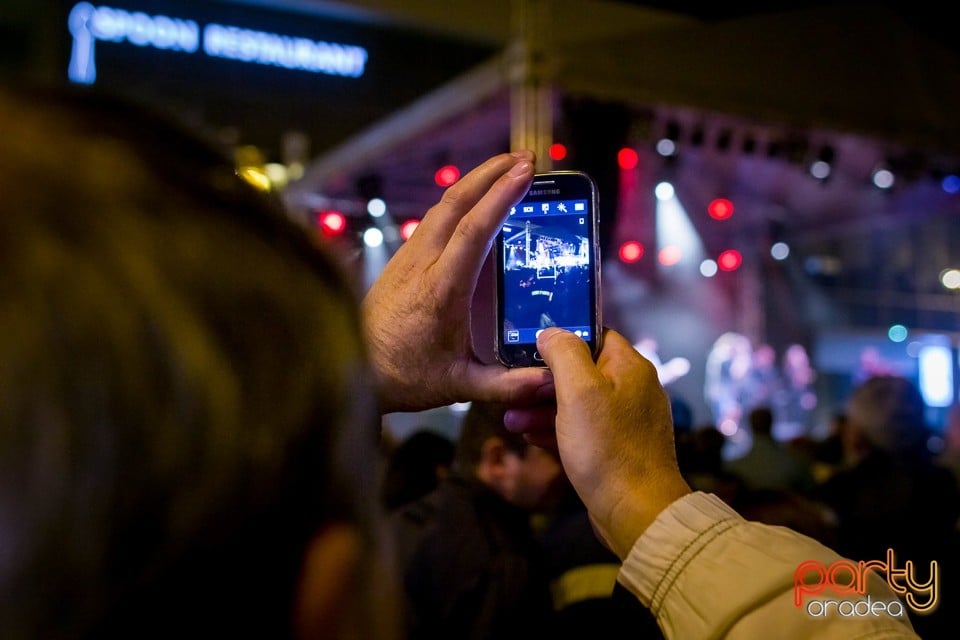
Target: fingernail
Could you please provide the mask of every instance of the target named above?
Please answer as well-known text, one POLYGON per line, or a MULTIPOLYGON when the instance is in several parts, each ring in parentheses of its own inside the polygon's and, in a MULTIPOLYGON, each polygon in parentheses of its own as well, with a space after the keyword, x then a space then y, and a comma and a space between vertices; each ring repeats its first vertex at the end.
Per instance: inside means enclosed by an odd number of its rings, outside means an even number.
POLYGON ((528 162, 519 162, 511 168, 508 174, 511 177, 520 177, 528 174, 532 165, 528 162))

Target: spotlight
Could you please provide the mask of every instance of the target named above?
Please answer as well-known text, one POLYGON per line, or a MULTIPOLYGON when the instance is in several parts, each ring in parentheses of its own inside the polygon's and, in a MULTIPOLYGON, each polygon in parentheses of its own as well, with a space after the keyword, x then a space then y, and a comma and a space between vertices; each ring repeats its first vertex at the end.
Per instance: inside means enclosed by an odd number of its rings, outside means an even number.
POLYGON ((620 149, 617 155, 618 166, 623 170, 633 170, 638 164, 639 159, 637 153, 633 148, 625 147, 620 149))
POLYGON ((960 190, 960 177, 955 174, 948 174, 941 179, 941 187, 947 194, 957 194, 960 190))
POLYGON ((871 178, 872 183, 878 188, 886 190, 891 188, 895 182, 895 176, 886 164, 881 164, 876 167, 872 173, 871 178))
POLYGON ((380 198, 373 198, 367 202, 367 211, 370 216, 376 218, 382 217, 386 212, 386 203, 380 198))
POLYGON ((437 185, 444 188, 453 185, 460 177, 460 171, 455 165, 449 164, 439 168, 435 174, 435 181, 437 185))
POLYGON ((671 157, 677 155, 677 146, 675 142, 667 138, 661 138, 656 144, 656 150, 658 154, 664 157, 671 157))
POLYGON ((815 160, 810 166, 809 171, 811 175, 819 180, 826 180, 829 176, 831 172, 831 168, 830 164, 822 160, 815 160))
POLYGON ((643 244, 638 241, 631 240, 623 243, 619 249, 619 256, 622 262, 629 264, 638 262, 644 256, 644 249, 643 244))
POLYGON ((729 249, 722 252, 718 257, 717 262, 719 269, 730 272, 730 271, 734 271, 740 267, 742 263, 742 255, 737 251, 733 249, 729 249))
POLYGON ((384 241, 384 236, 382 231, 375 227, 370 227, 363 232, 363 242, 368 247, 374 248, 382 245, 384 241))
POLYGON ((321 211, 317 216, 317 223, 323 235, 329 237, 339 235, 344 232, 347 226, 347 221, 344 214, 335 210, 321 211))
POLYGON ((950 268, 942 271, 940 275, 940 282, 946 289, 956 290, 960 289, 960 269, 954 269, 950 268))
POLYGON ((675 187, 669 182, 664 181, 657 184, 654 191, 657 200, 664 201, 672 199, 675 195, 675 187))
POLYGON ((954 402, 953 367, 953 355, 948 338, 920 346, 918 357, 919 386, 926 404, 931 407, 950 407, 954 402))
POLYGON ((903 324, 894 324, 889 327, 887 334, 890 341, 898 343, 903 342, 907 337, 909 333, 908 329, 903 324))
POLYGON ((668 157, 675 156, 678 151, 677 143, 680 136, 680 125, 675 121, 669 121, 666 125, 666 129, 664 134, 656 143, 656 150, 661 156, 668 157))
POLYGON ((790 250, 789 245, 782 241, 778 241, 771 246, 770 253, 774 259, 780 261, 785 260, 789 256, 790 250))
POLYGON ((816 160, 810 166, 809 171, 812 176, 820 180, 825 180, 830 176, 832 169, 832 165, 835 158, 835 151, 833 147, 829 145, 825 145, 820 148, 816 160))
POLYGON ((409 219, 402 223, 400 227, 400 233, 401 237, 404 241, 409 240, 412 235, 420 223, 420 220, 416 219, 409 219))
POLYGON ((723 198, 717 198, 710 202, 708 206, 708 214, 713 218, 717 220, 725 220, 731 217, 734 211, 734 205, 729 199, 723 198))

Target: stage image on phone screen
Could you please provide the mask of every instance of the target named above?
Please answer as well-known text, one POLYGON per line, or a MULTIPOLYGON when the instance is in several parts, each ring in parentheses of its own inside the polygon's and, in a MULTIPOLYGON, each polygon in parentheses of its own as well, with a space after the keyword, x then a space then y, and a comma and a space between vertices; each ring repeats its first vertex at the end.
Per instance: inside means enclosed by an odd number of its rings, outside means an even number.
POLYGON ((538 333, 545 328, 557 326, 573 332, 588 341, 593 339, 591 321, 593 298, 593 271, 591 265, 592 224, 589 215, 590 202, 586 199, 523 201, 512 209, 502 229, 502 257, 503 283, 502 292, 503 334, 501 338, 503 344, 535 343, 538 333))

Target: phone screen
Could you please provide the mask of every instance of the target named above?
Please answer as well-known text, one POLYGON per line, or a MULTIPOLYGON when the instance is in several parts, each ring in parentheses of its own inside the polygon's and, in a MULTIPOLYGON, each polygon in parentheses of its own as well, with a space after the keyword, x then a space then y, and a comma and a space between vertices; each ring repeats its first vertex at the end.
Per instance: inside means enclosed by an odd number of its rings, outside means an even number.
POLYGON ((536 176, 528 193, 510 212, 497 238, 498 359, 508 366, 543 366, 543 361, 536 349, 536 338, 543 329, 554 326, 569 330, 585 340, 595 355, 599 347, 600 333, 599 303, 599 259, 597 243, 597 194, 593 181, 583 172, 554 172, 536 176))

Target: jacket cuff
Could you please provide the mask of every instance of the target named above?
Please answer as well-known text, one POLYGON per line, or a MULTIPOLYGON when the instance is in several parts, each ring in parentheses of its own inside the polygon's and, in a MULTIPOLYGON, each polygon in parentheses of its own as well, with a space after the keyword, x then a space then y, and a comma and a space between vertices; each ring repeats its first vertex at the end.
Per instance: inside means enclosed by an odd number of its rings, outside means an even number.
POLYGON ((652 611, 656 611, 679 573, 704 546, 725 530, 745 521, 739 514, 716 496, 702 492, 695 492, 679 498, 659 514, 655 520, 637 541, 624 561, 617 579, 652 611))

